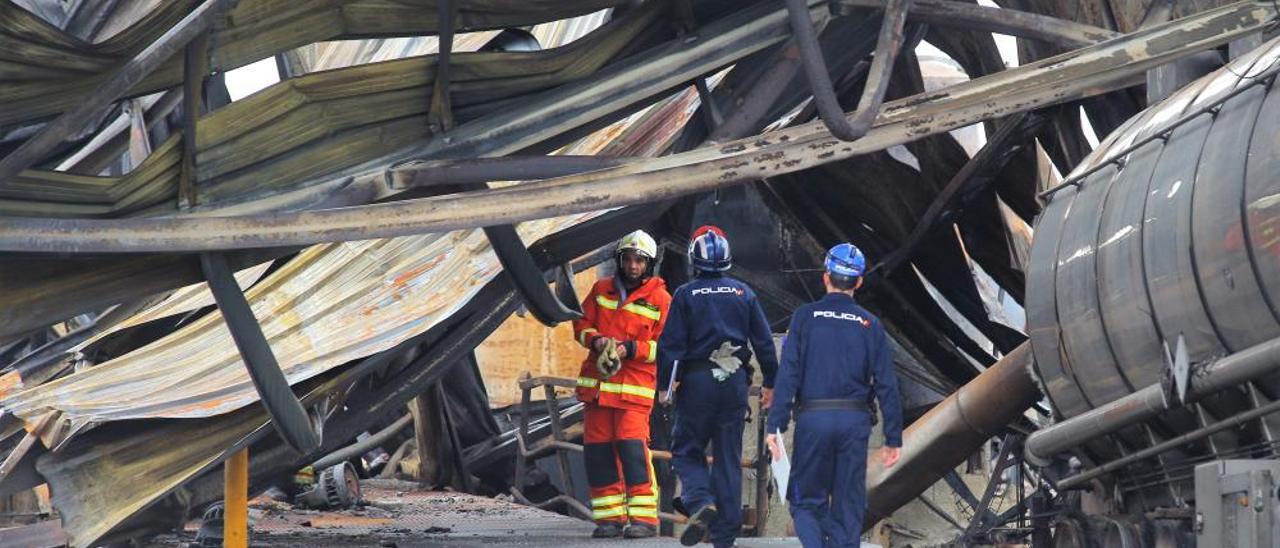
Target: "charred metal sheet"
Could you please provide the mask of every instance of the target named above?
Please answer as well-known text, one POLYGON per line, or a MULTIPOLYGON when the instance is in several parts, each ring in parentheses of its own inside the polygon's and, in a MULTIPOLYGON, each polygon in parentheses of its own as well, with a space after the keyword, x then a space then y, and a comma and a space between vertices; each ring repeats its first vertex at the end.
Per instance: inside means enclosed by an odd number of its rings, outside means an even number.
MULTIPOLYGON (((308 249, 247 292, 247 297, 291 384, 361 356, 384 350, 451 314, 501 270, 481 231, 472 230, 395 239, 328 244, 308 249)), ((44 409, 60 409, 75 424, 145 417, 196 417, 222 413, 247 405, 257 399, 219 314, 211 314, 136 352, 65 378, 9 396, 4 403, 5 409, 24 417, 44 409)), ((595 216, 590 214, 521 224, 522 237, 532 240, 595 216)))
MULTIPOLYGON (((456 312, 501 270, 481 230, 317 246, 308 249, 249 289, 246 295, 291 385, 356 358, 386 350, 456 312)), ((62 411, 76 429, 93 423, 131 418, 198 417, 228 412, 258 400, 217 313, 206 316, 137 351, 88 370, 6 397, 3 407, 23 417, 45 407, 62 411)), ((689 106, 695 95, 686 91, 624 126, 646 126, 650 120, 662 120, 665 125, 639 133, 607 134, 609 138, 588 140, 567 152, 641 153, 658 143, 668 142, 691 113, 689 106)), ((601 215, 594 212, 521 224, 519 230, 524 241, 536 240, 601 215)))
POLYGON ((1036 114, 1017 114, 1007 118, 979 152, 959 171, 931 204, 904 243, 890 255, 877 262, 869 274, 880 273, 887 276, 902 262, 909 259, 926 234, 935 229, 942 215, 954 206, 961 191, 987 185, 1005 165, 1008 160, 1021 149, 1029 134, 1036 132, 1044 119, 1036 114))
POLYGON ((7 180, 39 160, 65 139, 82 130, 88 121, 94 119, 109 105, 141 81, 168 59, 211 26, 224 10, 230 6, 232 0, 205 0, 188 14, 120 67, 108 78, 94 87, 92 94, 81 99, 71 108, 46 125, 34 136, 0 160, 0 180, 7 180))
MULTIPOLYGON (((1276 17, 1274 8, 1247 1, 1172 22, 1148 31, 954 86, 951 90, 887 103, 881 121, 864 139, 844 145, 814 124, 767 133, 763 136, 599 172, 489 191, 360 207, 258 216, 121 220, 109 221, 11 219, 0 220, 0 249, 89 252, 205 250, 302 244, 319 241, 384 237, 512 222, 676 197, 773 175, 793 172, 1014 112, 1072 100, 1124 86, 1153 66, 1257 31, 1276 17), (643 194, 634 193, 635 187, 649 189, 643 194)), ((465 126, 459 128, 458 140, 476 137, 464 135, 465 126)))
MULTIPOLYGON (((190 497, 186 504, 203 505, 221 498, 222 478, 217 464, 236 451, 252 443, 251 477, 257 479, 274 477, 307 464, 365 430, 389 410, 402 409, 409 400, 440 379, 519 307, 519 300, 503 278, 490 280, 473 298, 462 302, 458 313, 391 348, 331 374, 320 385, 313 382, 303 389, 302 401, 308 405, 375 372, 382 371, 389 376, 375 386, 363 384, 345 395, 343 408, 326 420, 322 449, 311 455, 299 455, 271 437, 268 416, 259 406, 249 406, 230 413, 200 419, 160 420, 109 424, 70 441, 66 447, 41 459, 39 469, 53 487, 54 503, 64 515, 64 524, 73 546, 90 545, 181 486, 190 497), (396 360, 417 355, 397 371, 394 367, 396 360), (103 477, 120 480, 104 484, 103 477)), ((574 226, 535 245, 535 254, 545 266, 589 251, 660 214, 660 208, 644 207, 623 209, 574 226)))
MULTIPOLYGON (((0 87, 0 94, 11 99, 0 112, 0 128, 25 120, 39 120, 72 108, 83 98, 91 94, 106 74, 145 44, 153 42, 196 6, 198 0, 180 0, 160 5, 135 24, 103 42, 89 44, 50 26, 11 2, 0 4, 0 16, 13 23, 9 28, 22 30, 0 54, 0 71, 9 76, 0 87), (44 66, 32 66, 32 58, 45 62, 44 66)), ((278 52, 316 42, 343 38, 435 34, 440 27, 436 13, 437 0, 413 0, 390 3, 377 0, 325 0, 321 2, 298 3, 291 0, 239 0, 210 39, 217 46, 210 68, 224 72, 271 56, 278 52)), ((576 16, 622 4, 622 0, 460 0, 457 30, 461 32, 524 26, 576 16)), ((171 59, 153 75, 129 90, 130 97, 178 85, 182 80, 181 57, 171 59)))
MULTIPOLYGON (((311 207, 324 189, 305 182, 312 179, 348 181, 341 171, 426 140, 430 133, 424 120, 434 74, 435 56, 421 56, 321 72, 287 80, 200 118, 197 137, 201 212, 271 194, 277 208, 288 205, 279 194, 286 189, 302 194, 302 207, 311 207)), ((590 75, 645 32, 655 22, 656 9, 648 8, 618 19, 575 43, 544 51, 520 53, 468 53, 454 56, 454 106, 459 121, 470 121, 504 106, 503 101, 590 75)), ((0 202, 0 209, 11 215, 54 216, 84 215, 115 216, 124 214, 177 212, 173 199, 179 180, 182 151, 181 135, 173 135, 138 167, 119 177, 96 177, 30 170, 14 178, 0 178, 0 194, 13 199, 0 202)), ((376 193, 358 203, 367 203, 380 197, 376 193)), ((552 124, 543 129, 550 134, 558 133, 552 124)))

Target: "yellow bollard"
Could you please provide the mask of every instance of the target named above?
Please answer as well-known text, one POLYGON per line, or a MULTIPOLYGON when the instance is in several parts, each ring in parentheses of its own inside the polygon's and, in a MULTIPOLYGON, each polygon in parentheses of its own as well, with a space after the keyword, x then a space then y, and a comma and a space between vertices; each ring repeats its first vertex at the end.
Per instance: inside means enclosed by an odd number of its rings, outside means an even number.
POLYGON ((224 464, 224 526, 223 530, 224 548, 248 548, 248 510, 247 506, 248 482, 248 452, 247 448, 232 455, 224 464))

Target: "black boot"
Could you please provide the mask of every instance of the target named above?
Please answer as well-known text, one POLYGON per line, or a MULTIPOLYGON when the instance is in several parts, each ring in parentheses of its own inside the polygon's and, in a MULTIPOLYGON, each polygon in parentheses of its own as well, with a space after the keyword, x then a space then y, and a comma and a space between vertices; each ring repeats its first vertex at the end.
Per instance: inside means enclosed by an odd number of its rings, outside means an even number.
POLYGON ((624 534, 625 538, 632 539, 656 537, 657 531, 655 526, 647 523, 639 522, 632 522, 625 530, 624 534))
POLYGON ((592 538, 618 538, 623 536, 624 531, 622 522, 603 522, 598 524, 592 534, 592 538))
POLYGON ((708 532, 711 523, 715 521, 718 516, 718 509, 713 505, 708 505, 694 513, 690 518, 685 529, 682 533, 680 539, 680 543, 685 546, 693 546, 701 542, 708 532))

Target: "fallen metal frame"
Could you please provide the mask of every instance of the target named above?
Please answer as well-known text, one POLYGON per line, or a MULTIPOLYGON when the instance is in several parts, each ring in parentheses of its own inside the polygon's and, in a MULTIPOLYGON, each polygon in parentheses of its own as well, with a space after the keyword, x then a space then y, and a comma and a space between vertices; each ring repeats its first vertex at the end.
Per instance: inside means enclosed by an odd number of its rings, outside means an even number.
POLYGON ((1007 523, 1003 514, 997 514, 991 503, 999 486, 1004 483, 1002 475, 1004 470, 1012 466, 1020 466, 1020 451, 1014 449, 1020 447, 1021 436, 1016 434, 1007 434, 1002 437, 1001 447, 980 501, 974 508, 974 514, 968 525, 958 539, 959 543, 966 546, 972 543, 975 539, 984 537, 990 528, 1007 523))
MULTIPOLYGON (((583 445, 569 441, 561 424, 559 397, 556 392, 557 388, 573 389, 577 387, 576 379, 547 376, 533 377, 525 371, 517 383, 521 390, 520 417, 516 435, 518 447, 516 455, 514 480, 509 492, 518 503, 545 509, 562 504, 583 519, 592 520, 592 511, 572 495, 575 491, 567 452, 583 453, 583 445), (561 494, 541 502, 533 502, 523 493, 522 486, 532 459, 542 456, 548 448, 555 454, 563 483, 559 488, 561 494), (533 404, 531 391, 542 388, 553 437, 538 448, 532 448, 527 444, 530 408, 533 404)), ((764 531, 763 520, 767 513, 770 479, 764 451, 758 451, 756 460, 740 462, 742 468, 756 471, 756 501, 745 510, 765 509, 755 512, 755 523, 743 523, 743 528, 760 537, 764 531)), ((659 520, 671 523, 685 523, 688 519, 682 515, 659 511, 659 520)), ((650 450, 652 461, 669 460, 673 457, 669 451, 650 450)), ((757 449, 763 448, 766 432, 761 426, 756 432, 757 449)), ((759 387, 751 387, 748 396, 758 398, 761 392, 759 387)), ((757 417, 757 422, 764 423, 763 418, 757 417)))
POLYGON ((553 326, 561 322, 582 318, 582 311, 571 286, 566 289, 562 283, 559 287, 561 295, 554 294, 545 281, 544 271, 538 267, 522 241, 514 226, 510 224, 484 227, 485 234, 506 275, 510 278, 517 292, 531 314, 540 322, 548 326, 553 326))
MULTIPOLYGON (((210 39, 220 47, 213 69, 228 71, 276 54, 311 44, 334 40, 434 35, 440 30, 432 11, 420 7, 435 0, 388 3, 375 0, 327 0, 320 4, 294 2, 290 0, 238 0, 235 7, 227 11, 228 17, 215 26, 210 39), (273 17, 258 17, 263 13, 272 13, 273 17), (360 14, 351 13, 353 6, 360 14), (368 8, 376 5, 377 12, 368 8)), ((37 90, 72 90, 38 99, 25 92, 13 111, 0 110, 0 132, 54 116, 71 109, 86 95, 94 91, 82 82, 105 81, 113 67, 103 67, 119 56, 120 41, 150 41, 164 32, 153 25, 156 20, 178 20, 178 13, 199 0, 184 0, 160 5, 146 19, 99 43, 85 43, 59 31, 35 33, 33 46, 72 45, 63 51, 71 54, 74 60, 93 68, 86 74, 62 71, 47 85, 38 86, 37 90)), ((479 3, 464 2, 459 9, 463 25, 455 29, 460 32, 474 32, 528 26, 579 16, 624 4, 625 0, 569 0, 558 2, 542 0, 489 0, 479 3)), ((123 97, 143 95, 181 84, 181 57, 169 59, 138 84, 125 91, 123 97)), ((0 7, 5 16, 27 26, 44 26, 42 21, 19 6, 4 2, 0 7)))
MULTIPOLYGON (((912 6, 907 16, 909 21, 917 21, 929 24, 1004 34, 1040 41, 1072 49, 1086 46, 1121 36, 1115 31, 1064 19, 1001 7, 990 7, 952 0, 912 0, 912 6)), ((855 8, 881 8, 883 0, 834 0, 834 4, 842 9, 855 8)))
POLYGON ((190 42, 208 29, 222 12, 231 4, 231 0, 206 0, 183 19, 136 55, 116 71, 109 80, 98 86, 95 93, 44 126, 38 133, 0 161, 0 180, 8 180, 41 159, 66 138, 79 131, 88 120, 96 119, 102 110, 126 93, 190 42))
POLYGON ((813 124, 768 133, 716 147, 632 163, 616 168, 487 191, 339 209, 224 217, 106 220, 0 219, 0 250, 22 251, 99 252, 206 250, 308 244, 320 241, 363 239, 500 224, 672 198, 784 173, 790 173, 1012 113, 1070 101, 1129 86, 1152 67, 1260 30, 1276 19, 1273 7, 1249 1, 1211 10, 1069 53, 953 86, 945 93, 930 93, 886 103, 879 123, 861 140, 845 144, 813 124))
POLYGON ((878 114, 887 89, 895 60, 904 40, 903 29, 911 0, 890 0, 884 9, 884 15, 868 79, 852 121, 848 119, 839 103, 804 0, 785 0, 793 37, 799 46, 803 69, 809 83, 814 105, 828 131, 842 141, 854 141, 866 135, 878 114))
POLYGON ((303 453, 314 451, 320 446, 320 437, 312 426, 310 417, 292 390, 288 381, 276 360, 273 351, 233 275, 225 256, 217 253, 207 253, 200 256, 201 267, 208 281, 208 285, 263 405, 267 410, 273 425, 283 440, 296 451, 303 453))
POLYGON ((1009 161, 1041 127, 1046 118, 1033 113, 1018 113, 1009 117, 974 156, 955 174, 921 217, 904 243, 873 267, 867 274, 887 277, 903 262, 910 259, 915 250, 928 234, 936 229, 942 216, 951 210, 963 192, 973 192, 974 187, 983 188, 993 180, 1009 161))
MULTIPOLYGON (((222 496, 222 476, 217 463, 253 443, 251 477, 266 478, 308 464, 369 428, 375 420, 403 407, 413 398, 440 380, 467 353, 484 340, 519 307, 520 301, 506 279, 494 278, 465 307, 442 323, 389 349, 346 367, 324 381, 304 384, 302 402, 309 406, 325 400, 342 403, 326 420, 320 450, 301 456, 270 436, 269 416, 252 407, 202 420, 147 421, 141 429, 134 427, 129 439, 122 439, 100 429, 71 440, 62 451, 41 455, 38 470, 53 487, 54 504, 60 509, 72 546, 86 546, 131 527, 126 521, 181 486, 196 495, 189 503, 201 506, 222 496), (106 513, 98 502, 103 495, 101 477, 116 477, 113 471, 132 455, 115 454, 119 447, 149 437, 162 437, 169 448, 164 452, 181 464, 147 472, 150 483, 132 485, 122 493, 110 493, 117 500, 129 500, 131 504, 114 506, 106 513), (178 448, 212 442, 199 437, 212 431, 234 440, 213 456, 178 448), (429 350, 401 369, 387 371, 395 359, 416 346, 429 343, 429 350), (375 373, 382 373, 377 387, 352 387, 375 373)), ((665 210, 651 206, 626 208, 571 227, 532 246, 531 253, 540 264, 550 267, 566 259, 587 253, 636 226, 652 221, 665 210)), ((576 262, 575 271, 589 267, 585 262, 576 262)))

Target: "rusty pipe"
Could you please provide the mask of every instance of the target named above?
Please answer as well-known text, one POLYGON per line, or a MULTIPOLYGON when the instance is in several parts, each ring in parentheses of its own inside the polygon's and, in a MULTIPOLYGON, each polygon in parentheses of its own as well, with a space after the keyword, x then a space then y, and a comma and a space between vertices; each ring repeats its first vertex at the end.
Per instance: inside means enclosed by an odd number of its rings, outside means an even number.
POLYGON ((511 156, 457 160, 411 160, 391 167, 387 173, 388 186, 395 190, 438 185, 465 185, 499 181, 530 180, 553 178, 615 167, 636 159, 627 157, 606 156, 551 155, 547 156, 511 156))
POLYGON ((957 390, 908 427, 904 433, 901 459, 893 467, 886 469, 875 459, 869 462, 867 474, 868 504, 863 523, 865 529, 892 514, 895 510, 913 500, 1029 408, 1041 397, 1030 373, 1031 354, 1029 344, 1024 342, 981 374, 957 390))

